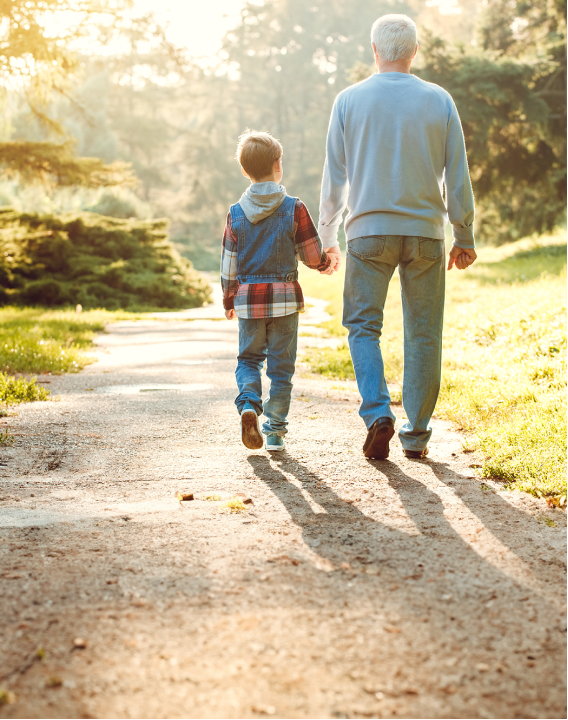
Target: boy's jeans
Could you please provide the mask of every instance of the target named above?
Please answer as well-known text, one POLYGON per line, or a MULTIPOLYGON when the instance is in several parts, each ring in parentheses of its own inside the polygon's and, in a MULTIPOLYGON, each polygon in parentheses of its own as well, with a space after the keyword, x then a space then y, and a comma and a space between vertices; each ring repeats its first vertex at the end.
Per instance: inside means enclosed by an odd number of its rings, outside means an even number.
POLYGON ((265 434, 274 433, 283 436, 287 433, 287 417, 291 400, 292 384, 291 380, 294 375, 298 335, 298 312, 281 317, 250 319, 239 318, 239 349, 238 362, 235 374, 239 391, 235 402, 240 414, 246 402, 251 403, 259 416, 263 411, 268 420, 263 424, 262 429, 265 434), (270 382, 269 396, 263 407, 262 400, 261 370, 265 359, 267 360, 266 372, 270 382))
POLYGON ((389 282, 398 264, 400 277, 404 324, 404 357, 403 404, 408 420, 398 433, 404 450, 421 450, 425 448, 432 434, 429 422, 435 407, 440 387, 443 316, 445 285, 444 240, 414 236, 368 236, 349 241, 345 279, 343 324, 349 331, 349 345, 362 402, 359 412, 368 429, 380 417, 396 418, 390 409, 390 397, 384 376, 384 367, 380 345, 384 308, 389 282))

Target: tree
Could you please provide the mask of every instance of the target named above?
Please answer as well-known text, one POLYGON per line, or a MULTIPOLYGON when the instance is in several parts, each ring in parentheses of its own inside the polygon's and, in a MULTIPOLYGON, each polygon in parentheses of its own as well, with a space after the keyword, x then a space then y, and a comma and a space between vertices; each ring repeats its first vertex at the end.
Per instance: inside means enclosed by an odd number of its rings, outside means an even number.
MULTIPOLYGON (((517 164, 508 166, 509 173, 501 171, 500 177, 506 181, 503 185, 494 184, 496 194, 494 205, 497 213, 507 215, 506 206, 514 196, 517 206, 516 223, 521 234, 550 229, 566 211, 566 88, 567 84, 566 65, 567 54, 566 3, 561 0, 512 0, 506 3, 494 0, 485 3, 479 30, 480 46, 485 53, 496 58, 503 63, 515 60, 525 65, 525 87, 530 97, 529 112, 521 114, 516 123, 517 164), (538 117, 534 111, 539 107, 538 117)), ((507 143, 512 151, 512 143, 507 143)))
POLYGON ((45 183, 53 183, 59 186, 87 186, 93 188, 129 184, 135 182, 128 163, 118 162, 107 165, 98 157, 78 157, 73 153, 74 141, 62 143, 18 141, 0 143, 0 154, 5 176, 17 176, 24 182, 41 181, 45 183))
MULTIPOLYGON (((62 126, 51 118, 45 110, 54 93, 72 97, 69 93, 69 83, 78 68, 79 56, 77 50, 80 41, 92 39, 97 30, 97 21, 105 17, 116 18, 121 11, 130 6, 132 0, 0 0, 0 74, 4 87, 24 93, 30 110, 41 123, 47 134, 65 135, 62 126), (64 12, 68 21, 64 24, 59 23, 64 12), (68 22, 70 15, 76 22, 68 22), (50 30, 50 25, 56 27, 56 31, 50 30)), ((70 142, 51 142, 46 138, 42 143, 3 143, 0 152, 0 170, 8 175, 19 174, 26 179, 34 178, 96 187, 102 184, 132 182, 132 176, 125 164, 106 167, 97 158, 74 158, 70 142)))

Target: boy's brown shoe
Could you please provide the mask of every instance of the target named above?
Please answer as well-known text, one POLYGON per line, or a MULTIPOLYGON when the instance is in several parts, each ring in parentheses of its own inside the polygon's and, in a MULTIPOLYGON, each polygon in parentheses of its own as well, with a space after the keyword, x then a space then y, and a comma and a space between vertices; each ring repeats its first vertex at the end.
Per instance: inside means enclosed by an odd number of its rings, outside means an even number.
POLYGON ((403 451, 406 457, 412 459, 424 459, 428 454, 428 449, 427 447, 422 450, 417 451, 415 450, 410 450, 404 449, 403 451))
POLYGON ((263 438, 260 432, 258 424, 258 417, 256 411, 248 404, 243 410, 241 417, 241 425, 242 441, 245 446, 250 449, 259 449, 263 447, 264 443, 263 438))
POLYGON ((394 434, 394 423, 392 419, 388 417, 379 418, 370 428, 363 448, 364 456, 370 459, 387 459, 389 454, 389 442, 394 434))

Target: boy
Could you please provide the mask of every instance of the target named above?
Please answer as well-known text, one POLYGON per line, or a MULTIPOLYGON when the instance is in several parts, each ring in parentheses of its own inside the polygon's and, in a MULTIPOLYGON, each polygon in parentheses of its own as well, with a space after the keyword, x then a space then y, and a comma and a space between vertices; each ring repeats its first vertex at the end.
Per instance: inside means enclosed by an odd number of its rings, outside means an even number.
POLYGON ((283 174, 281 144, 267 132, 246 131, 239 138, 236 156, 243 174, 252 183, 238 202, 230 208, 224 233, 221 274, 226 319, 239 318, 239 351, 236 377, 239 393, 235 402, 241 417, 242 442, 248 449, 259 449, 264 445, 257 418, 263 411, 267 419, 262 428, 268 451, 283 451, 296 357, 298 330, 298 314, 304 310, 303 294, 297 278, 298 257, 309 267, 323 274, 332 274, 336 263, 325 253, 307 209, 299 199, 288 196, 280 182, 283 174), (262 405, 261 368, 267 359, 267 375, 271 382, 268 400, 262 405))

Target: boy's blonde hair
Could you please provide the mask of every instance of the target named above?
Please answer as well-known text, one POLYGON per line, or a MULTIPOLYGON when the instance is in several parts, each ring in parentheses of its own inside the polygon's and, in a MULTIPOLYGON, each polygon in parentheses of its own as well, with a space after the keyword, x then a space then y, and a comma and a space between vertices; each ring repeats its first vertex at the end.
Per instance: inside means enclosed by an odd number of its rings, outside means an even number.
POLYGON ((270 133, 266 132, 247 129, 240 135, 236 152, 236 159, 251 179, 259 180, 271 174, 273 169, 274 162, 282 157, 283 149, 279 141, 274 138, 270 133))

